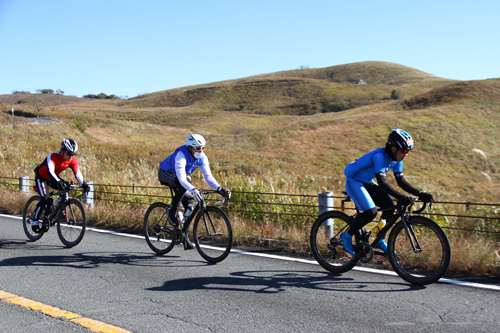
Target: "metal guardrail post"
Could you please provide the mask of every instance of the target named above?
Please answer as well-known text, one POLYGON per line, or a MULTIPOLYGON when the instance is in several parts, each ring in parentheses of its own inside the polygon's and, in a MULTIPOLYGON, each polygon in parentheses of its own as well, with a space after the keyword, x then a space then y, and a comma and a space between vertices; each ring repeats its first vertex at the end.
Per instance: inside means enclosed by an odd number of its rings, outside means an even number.
POLYGON ((24 193, 27 194, 29 193, 29 176, 21 176, 23 177, 19 177, 19 191, 24 193))
MULTIPOLYGON (((318 216, 328 211, 332 211, 334 206, 334 197, 333 192, 322 192, 324 193, 319 193, 318 198, 318 207, 319 209, 318 216)), ((328 219, 322 224, 325 228, 325 233, 328 237, 332 237, 333 235, 333 223, 334 223, 333 219, 328 219)))
POLYGON ((87 183, 89 186, 89 192, 84 193, 82 200, 83 203, 85 204, 89 204, 89 210, 91 210, 91 212, 94 208, 94 186, 92 181, 87 181, 87 183))

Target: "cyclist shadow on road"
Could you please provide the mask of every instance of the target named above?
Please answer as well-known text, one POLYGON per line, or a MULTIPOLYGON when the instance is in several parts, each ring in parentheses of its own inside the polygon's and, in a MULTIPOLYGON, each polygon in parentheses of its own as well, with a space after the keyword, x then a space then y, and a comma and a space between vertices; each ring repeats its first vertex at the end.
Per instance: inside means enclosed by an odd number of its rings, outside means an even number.
POLYGON ((205 261, 187 260, 183 260, 176 256, 159 256, 147 253, 127 253, 105 252, 87 252, 83 253, 76 253, 68 255, 46 255, 24 256, 8 258, 0 261, 0 267, 17 266, 48 266, 63 267, 83 269, 89 269, 116 264, 121 265, 142 266, 163 268, 168 267, 204 267, 208 265, 205 261))
POLYGON ((159 291, 205 290, 219 290, 243 292, 264 293, 279 293, 291 288, 299 288, 316 289, 334 291, 371 292, 398 292, 425 289, 425 287, 411 285, 403 282, 397 283, 384 281, 380 282, 360 282, 348 277, 327 273, 323 273, 312 271, 293 272, 276 270, 268 271, 243 271, 230 273, 231 276, 223 276, 201 277, 182 279, 167 281, 161 286, 150 288, 146 290, 159 291))

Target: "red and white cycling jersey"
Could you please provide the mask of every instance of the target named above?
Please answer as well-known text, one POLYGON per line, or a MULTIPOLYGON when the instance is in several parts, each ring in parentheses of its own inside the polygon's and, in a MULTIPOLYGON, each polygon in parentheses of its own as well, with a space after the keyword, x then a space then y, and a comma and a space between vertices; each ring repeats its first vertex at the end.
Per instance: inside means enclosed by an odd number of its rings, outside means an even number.
POLYGON ((79 168, 77 159, 74 155, 68 162, 59 152, 54 152, 49 154, 45 160, 37 167, 37 172, 40 177, 44 179, 55 181, 57 182, 60 178, 58 177, 61 172, 65 170, 69 167, 73 170, 76 178, 80 184, 83 184, 84 180, 83 176, 79 168))

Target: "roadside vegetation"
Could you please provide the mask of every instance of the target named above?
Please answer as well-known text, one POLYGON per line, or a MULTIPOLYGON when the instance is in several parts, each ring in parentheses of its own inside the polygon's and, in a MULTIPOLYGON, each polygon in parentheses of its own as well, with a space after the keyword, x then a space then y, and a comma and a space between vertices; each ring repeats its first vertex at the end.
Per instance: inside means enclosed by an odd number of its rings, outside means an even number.
MULTIPOLYGON (((49 152, 58 150, 62 137, 70 137, 78 141, 80 149, 78 158, 84 175, 96 184, 128 185, 160 187, 157 178, 158 163, 185 141, 189 133, 200 133, 208 140, 207 151, 215 178, 235 193, 230 208, 238 211, 238 202, 262 200, 248 193, 256 192, 300 194, 315 196, 320 192, 332 191, 339 196, 344 186, 343 170, 346 164, 373 149, 383 146, 391 128, 404 128, 415 138, 415 148, 405 162, 405 174, 412 183, 434 194, 438 202, 465 202, 500 203, 500 79, 465 82, 439 78, 407 67, 389 63, 367 62, 317 69, 305 69, 268 74, 234 80, 157 92, 126 100, 106 99, 82 99, 58 95, 29 97, 22 94, 0 96, 2 111, 0 125, 11 121, 8 112, 13 104, 21 112, 58 119, 64 122, 40 126, 17 126, 0 130, 0 175, 6 177, 33 176, 33 169, 49 152), (49 97, 39 110, 41 97, 49 97)), ((279 246, 293 253, 304 254, 308 251, 307 239, 313 218, 261 214, 259 205, 254 205, 252 212, 231 214, 237 245, 259 244, 259 239, 277 238, 279 246)), ((476 274, 500 274, 500 240, 496 236, 449 231, 453 252, 451 273, 455 275, 476 274)), ((91 222, 141 233, 145 204, 126 204, 98 201, 90 216, 91 222)), ((26 198, 10 191, 1 191, 0 209, 18 214, 22 212, 26 198)), ((318 201, 305 197, 278 197, 284 204, 315 205, 318 201)), ((461 223, 486 223, 482 221, 464 221, 460 218, 438 218, 439 223, 446 227, 461 223)), ((500 217, 500 212, 478 207, 479 214, 500 217)), ((291 213, 317 215, 314 209, 298 208, 291 213)), ((167 195, 167 189, 145 189, 156 195, 167 195)), ((435 203, 432 212, 442 213, 445 206, 435 203)), ((462 208, 444 213, 463 215, 462 208)), ((284 212, 284 206, 274 206, 274 213, 284 212)), ((196 172, 194 182, 201 185, 200 175, 196 172)), ((500 232, 500 221, 494 220, 496 230, 500 232)), ((61 175, 71 180, 70 170, 61 175)))

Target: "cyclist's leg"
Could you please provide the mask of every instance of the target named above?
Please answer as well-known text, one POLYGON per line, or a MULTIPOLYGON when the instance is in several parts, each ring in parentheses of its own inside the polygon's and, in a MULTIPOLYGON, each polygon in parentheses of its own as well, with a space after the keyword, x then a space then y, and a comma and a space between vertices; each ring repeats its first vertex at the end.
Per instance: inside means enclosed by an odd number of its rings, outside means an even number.
POLYGON ((346 180, 346 191, 353 201, 357 207, 362 213, 358 214, 351 225, 348 231, 349 235, 354 235, 355 232, 374 219, 377 213, 376 205, 371 196, 368 190, 366 185, 360 182, 346 180))
MULTIPOLYGON (((192 204, 194 201, 193 197, 191 193, 187 191, 185 191, 184 195, 181 200, 181 202, 185 210, 188 209, 188 205, 192 204)), ((188 175, 186 175, 187 180, 190 184, 191 182, 191 177, 188 175)))
MULTIPOLYGON (((392 198, 384 191, 377 185, 373 183, 366 185, 366 187, 376 206, 380 207, 383 211, 381 218, 387 221, 391 219, 394 213, 395 209, 392 198), (391 209, 385 210, 385 209, 393 207, 391 209)), ((385 253, 387 253, 387 244, 385 240, 385 234, 380 234, 381 239, 376 243, 375 247, 382 250, 385 253)))
POLYGON ((362 182, 346 180, 346 191, 356 205, 362 212, 362 213, 357 214, 353 222, 347 231, 342 236, 344 247, 350 254, 354 253, 354 249, 352 245, 352 236, 365 225, 373 220, 377 213, 377 208, 364 184, 362 182))
POLYGON ((368 192, 376 206, 381 207, 379 208, 385 211, 382 214, 381 218, 387 221, 391 218, 394 213, 395 207, 392 198, 383 190, 376 184, 373 183, 365 186, 368 192), (393 209, 384 210, 392 207, 393 209))
POLYGON ((50 191, 48 181, 42 178, 41 178, 37 175, 35 178, 35 185, 37 190, 40 195, 41 200, 37 204, 35 213, 34 222, 39 220, 41 217, 40 215, 42 211, 45 207, 48 207, 51 200, 50 198, 49 191, 50 191))
POLYGON ((169 172, 159 168, 158 174, 158 178, 161 184, 168 186, 173 190, 174 194, 170 207, 168 210, 169 221, 173 224, 176 222, 176 217, 177 207, 184 194, 185 190, 180 184, 175 173, 169 172))

